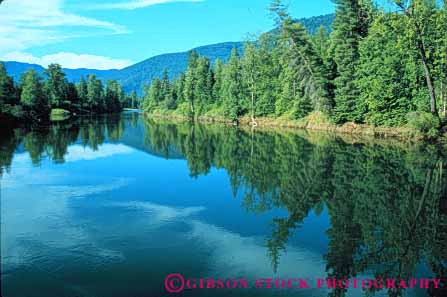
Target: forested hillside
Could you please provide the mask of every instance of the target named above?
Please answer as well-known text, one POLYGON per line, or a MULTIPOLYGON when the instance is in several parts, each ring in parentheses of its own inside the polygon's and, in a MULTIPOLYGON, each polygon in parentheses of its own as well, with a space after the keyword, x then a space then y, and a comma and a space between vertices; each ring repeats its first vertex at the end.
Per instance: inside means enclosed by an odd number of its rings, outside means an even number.
POLYGON ((222 118, 236 122, 242 117, 249 116, 253 125, 257 125, 256 118, 263 117, 298 120, 313 114, 337 124, 349 122, 364 123, 376 126, 396 126, 409 125, 433 137, 437 134, 446 115, 447 94, 447 23, 446 0, 443 4, 434 0, 394 1, 392 9, 378 6, 371 1, 349 0, 338 0, 333 30, 331 34, 322 26, 315 35, 309 34, 301 23, 294 21, 280 0, 273 0, 270 8, 276 19, 281 32, 266 33, 254 42, 246 42, 243 52, 235 48, 227 62, 219 60, 213 61, 194 51, 189 54, 188 69, 173 81, 166 71, 161 79, 157 79, 146 89, 143 107, 150 114, 176 114, 195 118, 203 116, 214 118, 222 118))

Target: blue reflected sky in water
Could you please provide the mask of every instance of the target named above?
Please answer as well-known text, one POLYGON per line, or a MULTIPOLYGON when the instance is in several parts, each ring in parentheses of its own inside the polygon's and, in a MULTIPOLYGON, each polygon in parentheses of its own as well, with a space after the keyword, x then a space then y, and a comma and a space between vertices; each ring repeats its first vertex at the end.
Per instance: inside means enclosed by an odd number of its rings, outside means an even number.
MULTIPOLYGON (((264 246, 272 218, 287 215, 284 210, 278 209, 262 215, 251 213, 241 207, 241 199, 233 197, 226 171, 214 169, 208 175, 197 178, 190 177, 186 160, 167 160, 118 144, 105 144, 96 152, 75 145, 70 147, 65 157, 66 163, 56 164, 45 158, 38 167, 33 166, 26 153, 16 154, 10 172, 2 178, 2 270, 6 273, 4 281, 14 291, 40 296, 46 292, 76 292, 93 280, 91 290, 100 294, 118 293, 118 288, 141 294, 149 294, 147 290, 163 292, 163 275, 180 270, 192 277, 255 277, 274 276, 264 246), (142 281, 133 287, 122 286, 122 281, 142 281), (118 283, 112 280, 118 275, 123 278, 118 283), (75 285, 80 279, 87 282, 75 285)), ((323 213, 318 218, 312 213, 290 242, 291 257, 299 262, 318 261, 327 241, 323 232, 329 224, 327 214, 323 213), (317 243, 309 238, 310 234, 319 239, 317 243), (304 258, 306 254, 311 254, 313 259, 304 258), (298 248, 294 255, 294 247, 298 248)), ((294 273, 295 262, 280 266, 279 274, 284 266, 285 273, 294 273)))

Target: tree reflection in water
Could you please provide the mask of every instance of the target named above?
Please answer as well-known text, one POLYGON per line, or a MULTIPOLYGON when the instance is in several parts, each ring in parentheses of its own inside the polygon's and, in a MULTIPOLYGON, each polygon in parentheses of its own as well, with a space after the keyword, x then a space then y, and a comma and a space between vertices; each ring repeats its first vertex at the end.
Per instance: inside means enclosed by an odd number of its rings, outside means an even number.
MULTIPOLYGON (((57 162, 63 162, 69 145, 78 143, 96 150, 105 142, 120 142, 125 132, 127 139, 144 139, 144 148, 170 159, 173 154, 179 154, 187 160, 191 176, 196 177, 209 173, 212 167, 225 169, 229 176, 234 195, 242 195, 242 206, 252 212, 263 213, 273 208, 280 207, 287 209, 289 216, 273 219, 271 236, 267 240, 267 249, 272 262, 273 271, 277 269, 283 252, 290 237, 312 210, 318 214, 327 209, 331 225, 326 233, 329 239, 328 249, 325 255, 327 276, 339 279, 355 277, 366 271, 378 278, 407 279, 414 276, 418 265, 422 263, 427 264, 435 276, 442 279, 443 289, 428 289, 429 296, 445 296, 447 269, 447 160, 443 150, 436 145, 420 144, 408 144, 377 140, 350 143, 338 137, 324 134, 311 134, 301 131, 290 133, 253 131, 218 125, 205 125, 144 120, 136 113, 95 118, 82 118, 74 122, 54 124, 48 127, 29 129, 2 130, 0 141, 0 171, 9 170, 15 150, 27 150, 34 165, 47 157, 57 162)), ((388 296, 400 296, 404 295, 403 289, 389 289, 388 296)), ((345 296, 346 289, 334 289, 329 296, 345 296)))

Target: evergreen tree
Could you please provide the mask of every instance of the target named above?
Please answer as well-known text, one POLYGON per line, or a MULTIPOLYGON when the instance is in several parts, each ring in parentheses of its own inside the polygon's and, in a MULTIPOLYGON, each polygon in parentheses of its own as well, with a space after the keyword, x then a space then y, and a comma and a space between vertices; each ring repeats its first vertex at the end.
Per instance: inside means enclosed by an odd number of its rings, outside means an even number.
POLYGON ((281 71, 280 59, 281 55, 281 50, 279 46, 278 38, 271 33, 261 35, 257 43, 257 63, 259 67, 260 74, 259 75, 260 79, 258 82, 258 97, 256 101, 255 112, 255 116, 268 116, 275 113, 275 105, 279 96, 280 85, 279 78, 281 71))
POLYGON ((252 124, 257 125, 255 118, 256 101, 258 90, 258 86, 260 79, 261 81, 259 66, 258 62, 259 62, 255 46, 252 42, 246 44, 243 58, 241 62, 242 66, 243 78, 247 85, 248 89, 250 93, 250 109, 252 124))
POLYGON ((218 105, 220 105, 222 101, 223 97, 223 83, 224 79, 223 74, 224 65, 220 59, 216 59, 214 66, 214 82, 212 91, 214 102, 218 105))
POLYGON ((108 80, 106 86, 104 97, 105 111, 110 112, 116 112, 121 110, 121 103, 122 91, 121 87, 116 80, 108 80))
POLYGON ((185 74, 185 80, 183 92, 184 99, 189 102, 190 108, 190 115, 195 117, 196 109, 195 111, 196 100, 195 96, 196 94, 195 90, 197 82, 196 81, 196 72, 198 61, 198 53, 192 50, 189 54, 188 64, 188 68, 185 74))
POLYGON ((0 113, 11 113, 14 106, 15 106, 19 103, 18 100, 17 91, 14 85, 14 81, 13 81, 12 77, 8 76, 4 63, 0 62, 0 113))
POLYGON ((43 116, 48 114, 49 110, 48 100, 44 93, 44 85, 41 78, 34 69, 30 69, 22 75, 21 82, 21 92, 20 101, 25 110, 31 118, 39 118, 43 116))
POLYGON ((224 115, 233 121, 237 121, 240 115, 242 115, 244 107, 244 101, 245 97, 244 90, 242 83, 242 73, 239 58, 238 52, 236 48, 234 48, 231 53, 228 63, 225 68, 224 75, 223 93, 224 97, 224 115))
POLYGON ((358 120, 361 116, 357 109, 357 101, 360 94, 358 89, 355 84, 359 57, 359 43, 361 39, 367 35, 370 19, 366 12, 371 10, 371 5, 368 1, 354 0, 336 0, 337 9, 336 10, 336 18, 333 25, 332 45, 334 48, 334 60, 337 66, 338 75, 335 79, 335 107, 333 112, 333 116, 336 122, 339 123, 358 120))
POLYGON ((97 79, 95 75, 91 74, 88 76, 87 85, 87 102, 88 108, 90 112, 101 112, 104 110, 103 91, 103 86, 101 80, 97 79))
POLYGON ((171 92, 171 86, 168 73, 168 70, 165 68, 163 71, 162 75, 161 84, 161 99, 162 101, 166 101, 170 99, 169 97, 172 95, 171 92))
POLYGON ((176 80, 174 84, 173 89, 175 96, 177 104, 182 103, 186 100, 184 100, 184 95, 185 77, 185 73, 181 73, 177 80, 176 80))
POLYGON ((66 86, 66 92, 65 90, 66 96, 67 99, 68 97, 70 104, 71 111, 72 110, 76 110, 79 108, 79 104, 80 102, 78 94, 76 85, 74 83, 68 82, 66 86))
POLYGON ((197 67, 195 71, 194 70, 195 76, 194 97, 197 105, 199 109, 198 114, 205 112, 208 107, 213 103, 212 88, 213 81, 209 58, 199 57, 197 61, 197 67))
POLYGON ((329 35, 328 33, 324 26, 320 26, 317 32, 313 37, 312 35, 312 42, 313 40, 315 50, 317 54, 323 61, 325 65, 326 65, 329 58, 328 53, 329 55, 330 39, 329 35))
POLYGON ((89 107, 88 102, 88 88, 87 83, 85 80, 84 76, 81 76, 80 81, 77 86, 77 91, 79 99, 79 104, 81 109, 87 108, 89 107))
MULTIPOLYGON (((328 112, 332 106, 328 96, 327 87, 327 80, 325 76, 326 71, 324 67, 323 60, 318 54, 314 47, 314 44, 309 37, 305 27, 301 24, 293 22, 290 16, 280 9, 276 13, 279 19, 283 19, 282 28, 285 41, 291 49, 289 58, 287 59, 286 68, 290 75, 284 76, 293 82, 290 85, 285 87, 293 88, 292 92, 296 97, 297 81, 299 82, 299 86, 303 92, 303 100, 311 103, 314 110, 328 112), (287 68, 294 68, 292 70, 287 68)), ((307 111, 301 110, 306 104, 295 105, 297 115, 305 115, 307 111)))
POLYGON ((139 108, 139 102, 138 97, 136 91, 132 91, 132 92, 129 97, 128 101, 128 105, 126 105, 130 108, 135 109, 139 108))
POLYGON ((45 82, 45 87, 47 96, 51 106, 54 108, 63 108, 63 107, 67 108, 65 101, 71 99, 67 97, 67 86, 68 82, 67 81, 60 65, 58 64, 50 64, 46 70, 45 69, 45 74, 47 78, 45 82))
POLYGON ((150 112, 154 111, 155 109, 159 108, 160 101, 162 97, 162 83, 160 79, 155 79, 152 83, 146 90, 144 105, 144 110, 150 112))

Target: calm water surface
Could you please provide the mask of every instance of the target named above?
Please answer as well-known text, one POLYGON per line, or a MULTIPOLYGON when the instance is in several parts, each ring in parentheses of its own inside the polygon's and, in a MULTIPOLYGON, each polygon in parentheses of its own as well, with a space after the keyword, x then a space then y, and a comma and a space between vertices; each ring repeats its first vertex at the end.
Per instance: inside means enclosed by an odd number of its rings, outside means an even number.
POLYGON ((314 288, 316 278, 437 277, 445 279, 447 272, 447 214, 446 210, 447 160, 441 148, 428 145, 412 145, 379 140, 364 144, 323 134, 256 132, 229 127, 180 124, 142 119, 136 112, 99 118, 83 118, 70 123, 58 123, 49 127, 3 131, 0 137, 1 213, 1 276, 3 297, 180 296, 446 296, 444 291, 427 289, 370 291, 333 289, 281 290, 274 289, 190 290, 174 295, 168 293, 163 283, 169 273, 181 273, 187 278, 243 278, 251 282, 258 278, 306 278, 314 288))

